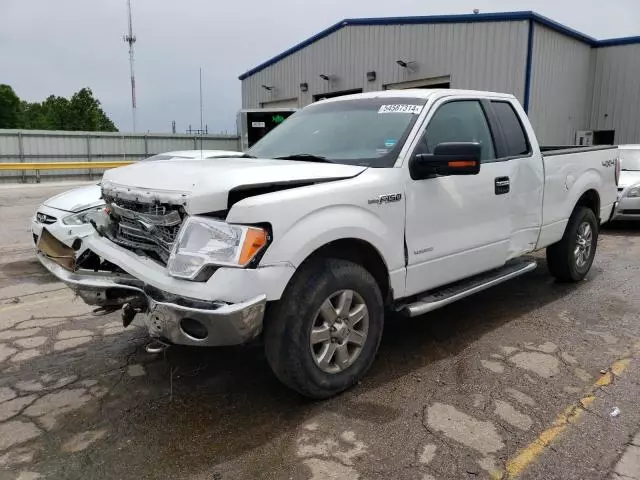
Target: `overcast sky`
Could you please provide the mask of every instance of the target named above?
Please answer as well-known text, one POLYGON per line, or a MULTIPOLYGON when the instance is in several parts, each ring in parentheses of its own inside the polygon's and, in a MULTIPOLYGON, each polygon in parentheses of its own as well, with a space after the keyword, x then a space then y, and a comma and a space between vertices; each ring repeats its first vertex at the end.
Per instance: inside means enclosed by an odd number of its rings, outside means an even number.
MULTIPOLYGON (((596 38, 604 38, 640 35, 640 0, 630 0, 453 0, 441 2, 419 0, 263 0, 180 0, 132 0, 134 32, 138 39, 136 46, 136 75, 138 94, 138 131, 170 131, 172 119, 181 133, 191 124, 197 129, 199 122, 198 69, 203 68, 205 122, 211 131, 235 131, 235 115, 240 106, 240 83, 238 75, 344 18, 469 13, 476 7, 483 12, 532 10, 596 38)), ((122 38, 127 28, 126 0, 0 0, 0 83, 10 83, 21 98, 37 102, 52 94, 67 96, 85 86, 92 88, 105 110, 122 132, 131 130, 129 69, 127 47, 122 38)))

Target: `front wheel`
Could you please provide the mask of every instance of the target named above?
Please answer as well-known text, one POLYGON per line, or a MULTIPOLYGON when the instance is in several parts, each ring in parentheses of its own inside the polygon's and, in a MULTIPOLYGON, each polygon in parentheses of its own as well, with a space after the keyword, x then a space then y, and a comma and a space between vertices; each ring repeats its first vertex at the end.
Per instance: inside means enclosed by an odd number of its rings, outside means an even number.
POLYGON ((547 248, 547 264, 552 275, 561 282, 576 282, 582 280, 590 270, 594 259, 597 246, 598 234, 598 222, 593 210, 583 207, 578 207, 571 216, 561 241, 547 248))
POLYGON ((269 311, 264 332, 266 357, 273 371, 283 383, 305 396, 318 399, 332 396, 347 389, 359 381, 370 367, 377 352, 383 329, 384 310, 380 289, 371 274, 361 266, 349 261, 334 259, 324 259, 305 266, 295 276, 279 302, 269 311))

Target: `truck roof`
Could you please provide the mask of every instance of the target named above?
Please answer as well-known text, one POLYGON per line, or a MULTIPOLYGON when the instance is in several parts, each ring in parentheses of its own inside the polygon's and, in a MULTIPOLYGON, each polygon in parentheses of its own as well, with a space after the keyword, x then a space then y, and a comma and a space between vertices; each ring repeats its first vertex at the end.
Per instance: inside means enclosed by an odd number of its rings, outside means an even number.
POLYGON ((358 99, 375 98, 403 98, 401 97, 428 99, 432 97, 455 96, 475 96, 491 98, 512 99, 516 98, 510 94, 482 91, 457 89, 403 89, 401 90, 386 90, 346 95, 338 97, 321 100, 323 102, 331 102, 358 99))

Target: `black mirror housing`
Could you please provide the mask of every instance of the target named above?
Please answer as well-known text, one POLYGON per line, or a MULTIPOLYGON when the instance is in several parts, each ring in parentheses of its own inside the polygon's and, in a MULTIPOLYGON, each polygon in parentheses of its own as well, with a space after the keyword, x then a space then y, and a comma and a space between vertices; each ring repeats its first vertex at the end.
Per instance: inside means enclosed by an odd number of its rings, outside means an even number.
POLYGON ((478 143, 466 142, 439 143, 434 149, 434 154, 417 154, 412 160, 409 167, 411 178, 415 180, 429 178, 435 176, 466 175, 475 175, 479 173, 480 169, 482 146, 478 143))

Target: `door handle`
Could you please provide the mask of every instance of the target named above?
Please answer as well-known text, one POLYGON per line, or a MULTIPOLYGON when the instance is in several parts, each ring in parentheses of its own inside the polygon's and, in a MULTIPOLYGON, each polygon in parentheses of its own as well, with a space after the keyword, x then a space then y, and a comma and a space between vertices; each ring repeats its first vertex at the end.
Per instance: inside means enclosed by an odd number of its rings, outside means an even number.
POLYGON ((502 195, 510 192, 510 181, 509 177, 496 177, 495 180, 495 194, 498 195, 502 195))

